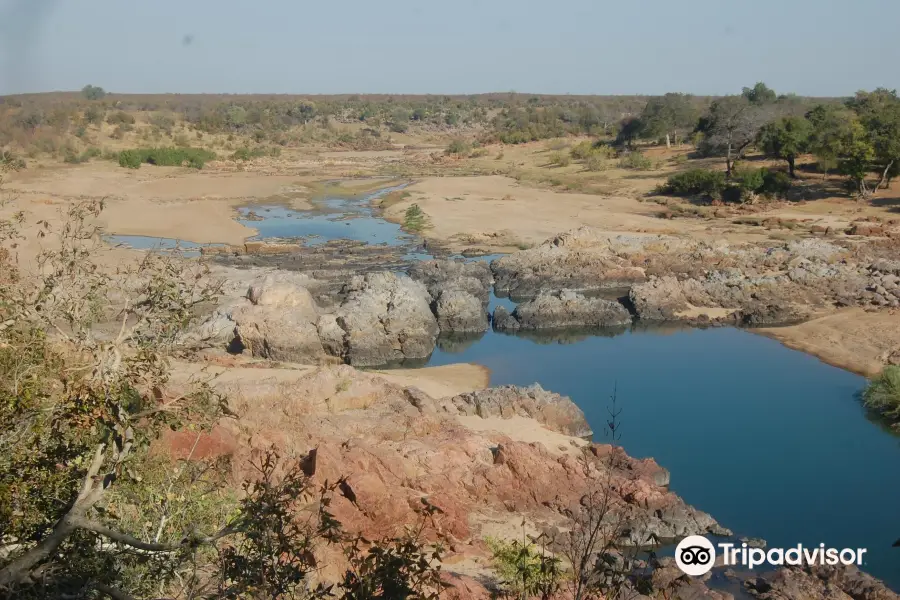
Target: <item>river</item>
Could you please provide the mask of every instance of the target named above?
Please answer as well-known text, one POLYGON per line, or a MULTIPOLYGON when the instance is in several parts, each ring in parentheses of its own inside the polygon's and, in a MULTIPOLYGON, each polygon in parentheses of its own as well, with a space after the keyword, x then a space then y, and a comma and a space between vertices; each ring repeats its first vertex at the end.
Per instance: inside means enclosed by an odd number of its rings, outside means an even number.
MULTIPOLYGON (((428 366, 470 361, 490 368, 492 385, 538 383, 545 388, 571 397, 583 410, 599 442, 604 442, 610 397, 615 389, 621 410, 621 443, 632 457, 653 457, 671 472, 671 488, 689 503, 709 513, 738 536, 763 537, 770 546, 824 545, 868 549, 864 569, 900 591, 900 548, 890 547, 900 535, 900 513, 895 503, 900 496, 900 439, 865 412, 857 396, 865 386, 865 379, 745 330, 724 327, 705 329, 635 327, 613 336, 578 334, 524 337, 488 332, 476 340, 443 340, 427 362, 428 366)), ((241 210, 242 222, 259 230, 259 238, 305 238, 308 244, 336 238, 406 246, 413 240, 396 225, 383 220, 369 203, 371 196, 357 199, 333 198, 317 202, 315 211, 297 211, 275 206, 252 206, 241 210)), ((408 257, 428 258, 422 250, 410 249, 408 257)))

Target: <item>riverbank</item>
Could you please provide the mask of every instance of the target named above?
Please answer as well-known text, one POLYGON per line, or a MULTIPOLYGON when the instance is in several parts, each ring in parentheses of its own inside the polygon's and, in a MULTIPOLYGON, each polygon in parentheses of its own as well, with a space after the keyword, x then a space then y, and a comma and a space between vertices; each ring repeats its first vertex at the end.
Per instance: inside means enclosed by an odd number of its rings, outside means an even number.
POLYGON ((877 375, 886 364, 900 364, 900 311, 867 311, 861 308, 848 308, 796 325, 773 328, 756 328, 749 331, 773 338, 788 347, 817 357, 827 363, 867 377, 877 375))

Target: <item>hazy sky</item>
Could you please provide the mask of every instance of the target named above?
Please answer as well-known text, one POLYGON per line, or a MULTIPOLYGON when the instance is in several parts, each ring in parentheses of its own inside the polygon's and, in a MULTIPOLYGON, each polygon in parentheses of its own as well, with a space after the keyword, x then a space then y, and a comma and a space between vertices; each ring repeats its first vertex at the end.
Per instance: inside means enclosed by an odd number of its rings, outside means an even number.
POLYGON ((89 82, 114 92, 351 93, 469 93, 511 90, 536 93, 657 94, 672 91, 712 94, 733 93, 761 79, 778 91, 812 95, 848 95, 859 89, 900 86, 900 46, 897 42, 900 4, 897 0, 559 0, 458 0, 447 2, 428 0, 151 0, 0 0, 0 93, 79 89, 89 82))

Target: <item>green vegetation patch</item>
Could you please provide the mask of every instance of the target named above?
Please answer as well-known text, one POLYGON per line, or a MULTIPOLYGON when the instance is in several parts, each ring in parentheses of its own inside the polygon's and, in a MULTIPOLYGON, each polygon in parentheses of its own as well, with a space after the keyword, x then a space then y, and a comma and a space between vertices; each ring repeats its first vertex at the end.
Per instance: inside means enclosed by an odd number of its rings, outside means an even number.
POLYGON ((866 407, 882 414, 900 426, 900 366, 889 365, 885 367, 879 375, 871 380, 863 395, 863 400, 866 407))
POLYGON ((404 229, 414 232, 420 232, 424 229, 429 226, 428 217, 417 204, 412 204, 405 212, 405 216, 403 226, 404 229))
POLYGON ((120 166, 128 168, 137 169, 144 163, 159 166, 186 166, 199 169, 203 168, 206 162, 217 158, 215 153, 206 149, 192 148, 160 147, 162 148, 141 148, 121 151, 116 156, 120 166))

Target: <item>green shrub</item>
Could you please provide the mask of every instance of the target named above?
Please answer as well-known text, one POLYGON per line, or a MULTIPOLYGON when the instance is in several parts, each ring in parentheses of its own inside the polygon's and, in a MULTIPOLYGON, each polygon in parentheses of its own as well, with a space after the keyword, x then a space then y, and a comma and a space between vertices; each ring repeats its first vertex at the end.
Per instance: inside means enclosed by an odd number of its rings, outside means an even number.
POLYGON ((585 161, 585 168, 589 171, 603 171, 609 168, 609 160, 596 153, 592 153, 585 161))
POLYGON ((506 593, 515 598, 528 598, 534 596, 542 596, 541 592, 557 589, 562 578, 561 561, 532 543, 523 543, 516 540, 510 542, 488 537, 485 541, 491 553, 492 565, 506 593))
POLYGON ((137 150, 124 150, 118 153, 117 158, 119 165, 126 168, 136 169, 140 168, 142 161, 143 163, 142 154, 137 150))
POLYGON ((404 224, 403 226, 407 231, 419 232, 428 226, 427 216, 417 204, 412 204, 405 212, 404 224))
POLYGON ((467 155, 471 150, 471 145, 465 139, 457 138, 451 141, 446 150, 446 154, 451 155, 467 155))
POLYGON ((756 195, 763 195, 767 197, 784 197, 792 186, 791 178, 786 173, 779 171, 771 171, 765 167, 759 169, 743 169, 734 171, 729 185, 723 193, 723 200, 727 202, 744 202, 756 195))
POLYGON ((788 174, 782 171, 772 171, 766 170, 763 180, 763 185, 760 192, 768 196, 779 198, 784 198, 792 187, 793 181, 788 174))
POLYGON ((652 161, 641 153, 636 151, 632 151, 624 155, 619 161, 619 166, 624 169, 647 170, 651 170, 654 166, 652 161))
POLYGON ((97 106, 90 106, 84 113, 84 122, 90 125, 98 125, 103 122, 104 114, 104 110, 97 106))
POLYGON ((573 159, 580 160, 585 160, 594 154, 594 148, 592 143, 588 141, 583 141, 576 145, 570 150, 570 154, 573 159))
POLYGON ((193 168, 201 169, 208 160, 216 159, 216 154, 208 150, 195 148, 181 148, 147 148, 124 150, 117 155, 120 166, 134 169, 139 168, 142 163, 152 164, 158 166, 181 166, 186 165, 193 168))
POLYGON ((705 195, 717 198, 726 187, 726 177, 724 172, 705 169, 694 169, 674 174, 669 177, 666 184, 659 189, 659 193, 678 196, 705 195))
POLYGON ((559 167, 565 167, 569 165, 571 160, 569 155, 560 151, 551 153, 549 160, 549 164, 559 167))
POLYGON ((900 366, 888 365, 882 370, 881 374, 871 380, 863 394, 863 400, 866 407, 882 414, 893 421, 900 421, 900 366))

